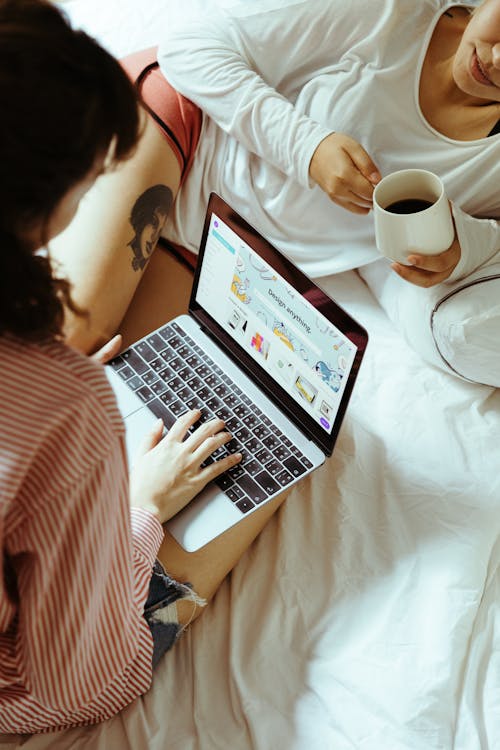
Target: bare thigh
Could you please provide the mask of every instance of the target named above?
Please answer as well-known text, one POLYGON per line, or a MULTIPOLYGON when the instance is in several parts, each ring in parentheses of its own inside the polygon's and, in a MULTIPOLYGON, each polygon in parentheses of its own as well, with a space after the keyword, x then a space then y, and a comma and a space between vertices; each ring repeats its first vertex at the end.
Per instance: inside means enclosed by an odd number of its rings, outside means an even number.
MULTIPOLYGON (((57 265, 59 273, 71 281, 73 298, 77 305, 88 312, 87 317, 74 316, 69 310, 66 315, 65 332, 68 343, 86 353, 94 351, 118 331, 150 260, 159 235, 165 223, 180 183, 180 168, 175 155, 155 124, 148 116, 144 115, 145 129, 136 151, 132 157, 113 172, 100 177, 81 203, 77 215, 67 230, 51 242, 50 253, 57 265)), ((177 267, 173 266, 165 278, 164 299, 177 288, 177 267)))
MULTIPOLYGON (((208 601, 213 597, 221 583, 237 563, 289 494, 285 491, 196 552, 187 553, 165 529, 165 537, 158 554, 158 558, 170 576, 178 581, 191 583, 196 593, 208 601)), ((202 607, 194 607, 190 601, 181 601, 177 604, 179 620, 183 625, 191 622, 204 611, 202 607)))

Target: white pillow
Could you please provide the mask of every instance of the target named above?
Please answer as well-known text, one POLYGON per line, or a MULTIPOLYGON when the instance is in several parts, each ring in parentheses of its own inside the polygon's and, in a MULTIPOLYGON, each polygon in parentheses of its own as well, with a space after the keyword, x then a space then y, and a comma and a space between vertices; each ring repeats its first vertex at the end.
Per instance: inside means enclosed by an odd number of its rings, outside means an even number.
POLYGON ((500 263, 490 265, 453 284, 443 284, 427 289, 419 288, 404 281, 392 271, 387 260, 381 259, 360 269, 359 273, 381 305, 412 347, 429 363, 453 373, 467 380, 500 388, 500 263))

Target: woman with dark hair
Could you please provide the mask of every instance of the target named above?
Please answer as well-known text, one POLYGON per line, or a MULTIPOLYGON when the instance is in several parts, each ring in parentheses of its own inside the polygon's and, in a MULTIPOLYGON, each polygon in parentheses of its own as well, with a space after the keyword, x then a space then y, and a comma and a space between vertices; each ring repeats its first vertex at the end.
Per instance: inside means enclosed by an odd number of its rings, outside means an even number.
MULTIPOLYGON (((188 435, 200 412, 184 414, 163 439, 161 422, 147 438, 129 479, 122 422, 101 363, 118 351, 119 337, 91 359, 66 345, 62 331, 65 306, 81 322, 89 316, 73 302, 68 283, 57 274, 47 244, 70 223, 84 195, 102 173, 121 169, 137 148, 144 148, 144 126, 133 88, 119 64, 85 33, 73 31, 60 11, 46 0, 0 0, 0 226, 0 544, 0 733, 30 733, 100 721, 111 716, 149 688, 153 666, 195 616, 282 500, 272 503, 196 555, 187 555, 164 533, 161 524, 186 504, 206 483, 240 461, 237 454, 201 467, 206 458, 230 439, 221 419, 206 423, 188 435)), ((169 192, 162 189, 153 199, 169 203, 169 192)))

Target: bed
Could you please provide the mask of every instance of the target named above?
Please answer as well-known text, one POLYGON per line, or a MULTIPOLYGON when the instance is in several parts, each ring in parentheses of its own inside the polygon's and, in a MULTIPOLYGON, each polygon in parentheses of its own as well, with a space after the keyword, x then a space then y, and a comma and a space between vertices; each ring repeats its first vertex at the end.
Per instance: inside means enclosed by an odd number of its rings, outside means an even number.
MULTIPOLYGON (((220 589, 213 603, 158 667, 151 690, 114 719, 95 727, 17 739, 0 746, 28 750, 219 750, 493 750, 500 747, 500 392, 493 388, 466 383, 424 363, 403 340, 356 271, 330 278, 327 291, 369 330, 370 343, 332 459, 299 485, 220 589)), ((118 56, 156 43, 167 0, 70 0, 65 4, 75 23, 84 26, 118 56)))

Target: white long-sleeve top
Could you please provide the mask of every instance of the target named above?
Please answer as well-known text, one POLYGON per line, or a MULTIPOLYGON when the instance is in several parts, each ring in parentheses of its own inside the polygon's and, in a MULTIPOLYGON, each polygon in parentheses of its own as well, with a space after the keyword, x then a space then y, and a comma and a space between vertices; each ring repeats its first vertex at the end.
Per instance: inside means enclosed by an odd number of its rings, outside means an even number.
POLYGON ((455 218, 463 256, 450 281, 466 275, 491 258, 500 247, 500 232, 496 218, 500 216, 500 191, 497 171, 500 160, 500 135, 472 141, 457 141, 438 133, 424 118, 419 103, 419 82, 424 56, 437 21, 445 9, 461 3, 444 0, 254 0, 185 0, 173 3, 173 14, 162 30, 159 60, 164 74, 179 91, 199 105, 206 114, 196 159, 176 202, 174 220, 167 231, 169 238, 197 251, 208 192, 215 190, 314 278, 364 265, 380 257, 375 247, 373 217, 355 215, 335 205, 309 178, 308 169, 315 147, 332 131, 346 133, 362 144, 384 175, 402 168, 427 168, 439 174, 455 207, 455 218))

